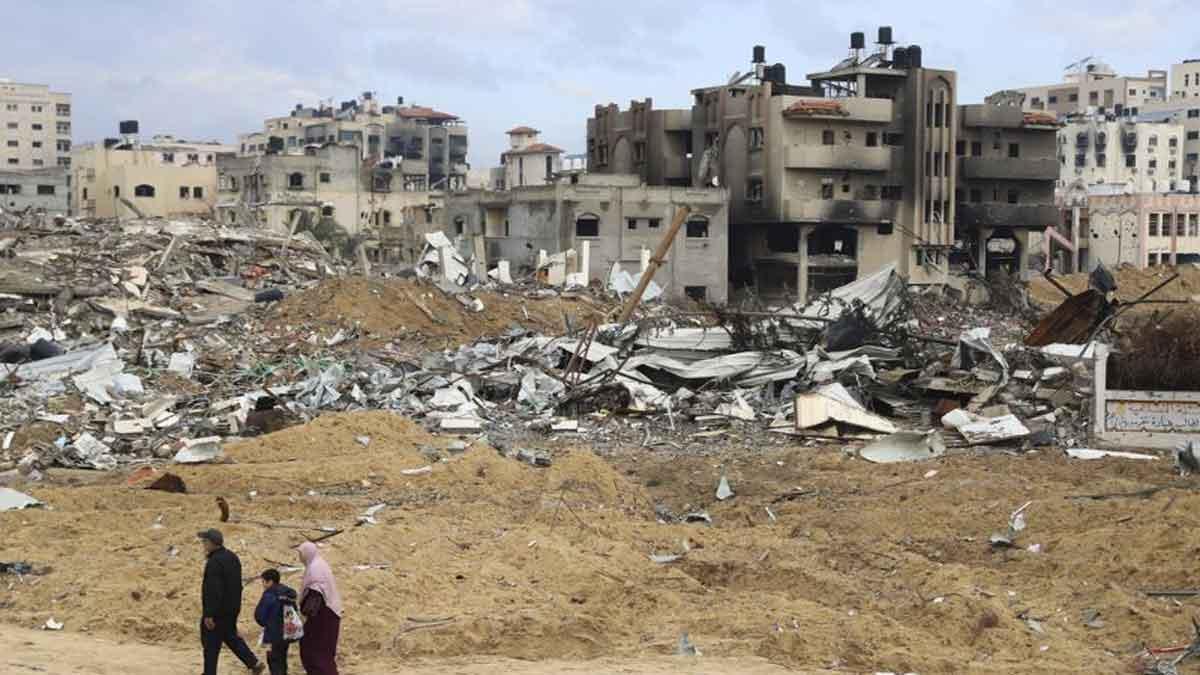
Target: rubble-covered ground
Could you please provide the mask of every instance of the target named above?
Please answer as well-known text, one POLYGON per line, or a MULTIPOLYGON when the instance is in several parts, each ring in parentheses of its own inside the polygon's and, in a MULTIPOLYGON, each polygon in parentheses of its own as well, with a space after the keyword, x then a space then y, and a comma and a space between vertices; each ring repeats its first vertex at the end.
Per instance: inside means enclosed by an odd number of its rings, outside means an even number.
POLYGON ((33 562, 36 574, 5 577, 3 621, 33 629, 53 617, 69 630, 184 647, 194 641, 201 552, 193 533, 216 523, 218 495, 230 503, 231 521, 220 526, 250 575, 261 567, 295 560, 291 547, 330 528, 345 530, 321 542, 349 602, 342 646, 349 673, 385 657, 394 663, 485 655, 529 660, 671 656, 683 631, 706 657, 762 656, 793 669, 859 672, 1126 672, 1144 646, 1173 647, 1190 641, 1193 599, 1148 599, 1141 590, 1194 587, 1194 548, 1183 533, 1200 524, 1200 502, 1193 480, 1178 482, 1166 461, 1069 460, 1059 452, 963 452, 927 462, 879 466, 845 454, 839 447, 729 448, 707 454, 628 448, 603 459, 565 439, 554 444, 552 466, 540 468, 506 458, 479 442, 463 450, 392 413, 326 414, 313 423, 228 446, 229 464, 170 468, 186 481, 187 495, 141 490, 151 475, 129 484, 129 474, 55 471, 28 490, 50 507, 0 514, 5 554, 33 562), (1027 527, 1011 549, 993 549, 987 539, 1005 528, 1010 512, 1028 500, 1027 527), (1082 494, 1123 493, 1172 485, 1145 498, 1083 499, 1082 494), (704 511, 713 522, 661 523, 665 515, 704 511), (713 496, 723 474, 736 495, 721 503, 713 496), (367 508, 383 503, 372 524, 354 525, 367 508), (679 555, 675 562, 653 563, 651 555, 679 555), (403 474, 430 465, 430 473, 403 474))
MULTIPOLYGON (((1090 446, 1092 375, 1083 344, 1024 345, 1042 305, 1061 300, 1047 283, 990 282, 982 305, 976 280, 964 291, 910 288, 888 267, 802 306, 682 307, 647 296, 625 324, 612 323, 633 285, 629 274, 584 288, 568 251, 526 279, 488 278, 459 242, 432 236, 418 266, 389 277, 326 251, 315 240, 193 221, 0 223, 0 611, 0 622, 183 648, 194 644, 201 554, 194 532, 219 525, 252 579, 263 566, 282 566, 295 583, 294 546, 309 539, 323 546, 349 601, 341 655, 352 673, 382 672, 380 664, 420 660, 434 669, 476 659, 593 663, 600 671, 671 672, 660 660, 735 659, 707 672, 750 672, 768 662, 791 670, 860 672, 1167 672, 1191 641, 1191 550, 1182 535, 1196 518, 1194 483, 1161 454, 1094 459, 1090 446)), ((1186 331, 1151 314, 1149 325, 1103 333, 1130 360, 1158 345, 1194 345, 1186 331)), ((1115 298, 1134 299, 1167 276, 1121 269, 1115 298)), ((1189 299, 1195 270, 1188 268, 1156 299, 1189 299)), ((1063 281, 1075 291, 1086 288, 1083 277, 1063 281)))

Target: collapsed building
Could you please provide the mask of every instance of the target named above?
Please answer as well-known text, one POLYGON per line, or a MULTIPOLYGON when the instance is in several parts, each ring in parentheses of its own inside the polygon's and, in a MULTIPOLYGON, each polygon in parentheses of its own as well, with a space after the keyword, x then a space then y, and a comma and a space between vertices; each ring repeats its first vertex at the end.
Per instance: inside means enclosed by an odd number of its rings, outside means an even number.
POLYGON ((11 171, 0 169, 0 211, 19 212, 30 210, 49 213, 66 214, 69 208, 69 186, 67 170, 61 167, 48 167, 50 168, 18 170, 11 171))
MULTIPOLYGON (((651 98, 621 110, 616 105, 598 106, 588 124, 588 172, 602 174, 634 174, 650 185, 721 185, 729 190, 729 280, 735 287, 752 286, 760 297, 807 296, 832 289, 891 264, 913 284, 938 283, 947 277, 952 252, 964 252, 965 265, 984 272, 989 246, 1024 267, 1028 231, 1053 225, 1051 212, 970 206, 971 217, 965 225, 956 218, 960 200, 970 197, 970 187, 959 193, 958 139, 989 132, 1004 137, 997 157, 990 156, 996 142, 989 137, 989 157, 965 158, 972 180, 1018 185, 1018 202, 1022 207, 1053 206, 1053 175, 1055 122, 1038 118, 1030 123, 1018 110, 990 112, 992 105, 958 110, 956 72, 925 67, 921 46, 895 46, 890 26, 880 27, 876 49, 867 50, 864 33, 852 33, 849 55, 829 69, 809 74, 806 85, 790 84, 784 64, 767 65, 764 47, 754 47, 752 70, 722 85, 694 89, 692 110, 655 110, 651 98), (1000 235, 1010 242, 966 248, 966 242, 985 242, 1000 235)), ((1011 204, 1010 188, 982 191, 978 203, 1011 204)))

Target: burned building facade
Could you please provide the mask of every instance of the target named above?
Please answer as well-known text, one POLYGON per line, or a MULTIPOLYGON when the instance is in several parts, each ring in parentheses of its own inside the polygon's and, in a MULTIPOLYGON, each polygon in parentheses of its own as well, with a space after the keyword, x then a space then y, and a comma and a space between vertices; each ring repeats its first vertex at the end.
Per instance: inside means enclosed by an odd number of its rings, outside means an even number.
POLYGON ((736 287, 753 286, 761 296, 808 296, 893 264, 913 284, 943 281, 956 243, 958 110, 956 72, 925 67, 921 46, 895 46, 890 27, 882 27, 875 48, 868 50, 863 33, 852 34, 850 54, 830 69, 810 74, 805 85, 789 84, 784 64, 766 65, 765 50, 756 46, 751 72, 724 85, 695 89, 691 111, 654 111, 647 100, 623 112, 600 106, 588 124, 588 171, 594 174, 631 170, 652 185, 687 179, 696 185, 722 185, 729 191, 731 281, 736 287))
POLYGON ((954 147, 957 166, 955 238, 959 245, 956 251, 965 264, 985 272, 1002 268, 1011 274, 1025 269, 1031 249, 1031 234, 1044 231, 1058 222, 1058 210, 1055 204, 1055 186, 1059 175, 1058 146, 1059 124, 1053 115, 1035 112, 1023 112, 1020 107, 1004 105, 964 105, 958 109, 958 138, 954 147))

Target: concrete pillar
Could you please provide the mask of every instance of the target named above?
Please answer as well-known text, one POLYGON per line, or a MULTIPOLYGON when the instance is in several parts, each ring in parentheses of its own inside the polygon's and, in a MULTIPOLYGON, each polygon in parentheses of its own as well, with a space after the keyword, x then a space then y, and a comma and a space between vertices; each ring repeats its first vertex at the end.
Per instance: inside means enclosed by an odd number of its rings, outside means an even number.
POLYGON ((981 276, 986 278, 987 266, 987 253, 986 244, 987 240, 991 235, 991 230, 986 228, 979 228, 979 234, 977 244, 977 264, 979 267, 978 271, 981 276))
POLYGON ((1073 247, 1071 271, 1077 273, 1081 271, 1080 266, 1080 231, 1081 209, 1077 202, 1072 208, 1072 221, 1071 242, 1073 247))
POLYGON ((585 276, 585 282, 590 283, 590 241, 582 241, 580 264, 580 270, 585 276))
POLYGON ((809 226, 798 226, 799 230, 799 264, 797 267, 797 282, 796 287, 799 301, 802 305, 807 303, 808 297, 808 281, 809 265, 807 245, 807 240, 809 232, 809 226))
POLYGON ((540 269, 544 267, 547 264, 548 260, 547 252, 543 249, 539 249, 537 256, 537 268, 540 269))
POLYGON ((651 251, 643 246, 640 251, 640 269, 642 273, 646 273, 650 261, 651 251))
POLYGON ((1171 252, 1170 261, 1172 266, 1177 265, 1177 254, 1178 244, 1177 240, 1179 212, 1173 209, 1171 217, 1171 252))

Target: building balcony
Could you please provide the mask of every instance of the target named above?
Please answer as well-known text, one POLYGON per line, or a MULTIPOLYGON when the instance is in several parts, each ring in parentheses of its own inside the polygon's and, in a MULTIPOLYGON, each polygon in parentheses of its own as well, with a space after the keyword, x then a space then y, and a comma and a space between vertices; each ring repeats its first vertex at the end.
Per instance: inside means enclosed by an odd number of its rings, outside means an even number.
POLYGON ((1008 227, 1024 229, 1041 229, 1056 224, 1059 220, 1059 210, 1053 205, 996 203, 993 202, 966 203, 959 202, 956 206, 956 222, 960 225, 968 227, 1008 227))
POLYGON ((893 147, 876 147, 833 145, 794 145, 786 148, 785 168, 885 172, 894 169, 897 154, 893 147))
POLYGON ((1059 176, 1059 163, 1053 158, 1039 159, 1005 158, 961 157, 959 161, 959 179, 1028 180, 1057 180, 1059 176))
POLYGON ((787 220, 801 222, 871 223, 896 220, 901 201, 855 200, 784 199, 784 212, 787 220))

